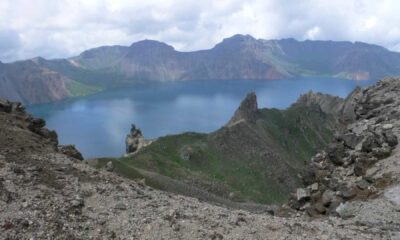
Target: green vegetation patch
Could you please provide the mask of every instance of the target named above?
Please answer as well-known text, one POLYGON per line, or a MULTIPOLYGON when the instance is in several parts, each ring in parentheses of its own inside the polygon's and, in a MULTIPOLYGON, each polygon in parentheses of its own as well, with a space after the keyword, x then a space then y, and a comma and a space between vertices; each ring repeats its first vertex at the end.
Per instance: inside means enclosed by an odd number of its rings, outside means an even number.
POLYGON ((67 88, 71 96, 76 97, 80 96, 84 96, 92 94, 98 92, 102 90, 102 88, 85 84, 77 81, 73 81, 73 80, 67 82, 67 88))
MULTIPOLYGON (((154 187, 170 191, 177 191, 183 194, 194 191, 191 187, 203 190, 221 197, 239 202, 280 203, 284 202, 288 199, 289 195, 300 183, 296 176, 315 153, 326 145, 333 135, 331 128, 333 121, 331 117, 324 114, 319 108, 295 106, 286 110, 270 109, 262 109, 255 125, 243 121, 229 127, 224 127, 210 134, 188 133, 161 137, 134 155, 117 159, 112 159, 119 173, 130 178, 138 178, 143 177, 143 170, 153 174, 145 174, 146 183, 154 187), (177 180, 181 183, 186 184, 184 188, 166 184, 159 176, 164 176, 177 180)), ((102 167, 111 159, 102 161, 102 167)))

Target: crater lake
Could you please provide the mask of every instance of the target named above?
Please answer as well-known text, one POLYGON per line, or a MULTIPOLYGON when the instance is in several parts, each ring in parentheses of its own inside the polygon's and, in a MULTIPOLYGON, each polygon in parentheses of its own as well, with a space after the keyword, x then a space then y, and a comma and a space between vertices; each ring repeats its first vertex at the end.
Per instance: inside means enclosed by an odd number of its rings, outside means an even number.
POLYGON ((28 106, 27 109, 35 116, 46 120, 47 128, 57 131, 60 144, 75 144, 77 149, 81 151, 85 158, 120 156, 125 153, 125 138, 133 124, 140 128, 145 138, 151 139, 170 134, 175 134, 188 131, 195 132, 211 132, 223 126, 231 117, 247 93, 253 91, 257 93, 259 107, 264 107, 284 109, 296 101, 300 94, 310 91, 326 93, 337 96, 345 97, 357 86, 366 86, 372 84, 375 80, 363 81, 355 81, 335 78, 313 77, 282 80, 237 80, 187 81, 168 83, 157 83, 121 89, 110 90, 85 97, 77 98, 46 104, 28 106))

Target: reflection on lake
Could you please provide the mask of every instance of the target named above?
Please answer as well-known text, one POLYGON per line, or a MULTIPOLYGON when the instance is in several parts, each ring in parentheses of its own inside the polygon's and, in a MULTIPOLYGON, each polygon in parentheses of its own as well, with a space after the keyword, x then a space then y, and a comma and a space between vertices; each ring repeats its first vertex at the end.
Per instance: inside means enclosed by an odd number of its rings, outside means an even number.
POLYGON ((370 84, 374 81, 358 82, 340 79, 324 78, 301 78, 297 79, 268 81, 251 80, 221 81, 197 81, 157 84, 150 85, 133 88, 113 90, 82 98, 49 104, 36 105, 28 107, 28 111, 32 112, 34 116, 44 118, 48 128, 56 130, 59 136, 60 143, 65 144, 74 143, 86 158, 104 156, 119 156, 123 154, 125 148, 124 144, 125 136, 129 131, 131 123, 135 123, 142 131, 146 138, 154 138, 168 134, 174 134, 186 131, 209 132, 217 129, 227 122, 247 92, 253 91, 257 93, 259 107, 267 107, 286 108, 297 99, 300 94, 310 90, 322 92, 344 97, 357 85, 365 86, 370 84))

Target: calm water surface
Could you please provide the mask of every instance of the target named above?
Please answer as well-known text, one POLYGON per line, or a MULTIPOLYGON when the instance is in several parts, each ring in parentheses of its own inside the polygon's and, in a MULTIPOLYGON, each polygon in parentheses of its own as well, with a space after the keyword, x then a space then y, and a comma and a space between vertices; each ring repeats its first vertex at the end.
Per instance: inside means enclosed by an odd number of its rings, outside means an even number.
POLYGON ((109 91, 82 98, 55 103, 30 106, 28 109, 34 116, 44 118, 48 128, 56 130, 59 136, 60 143, 65 144, 74 143, 86 158, 105 156, 120 156, 125 152, 124 139, 130 128, 131 123, 135 123, 142 131, 146 138, 155 138, 163 135, 180 133, 185 131, 208 132, 216 130, 228 121, 246 94, 251 91, 256 91, 259 107, 265 107, 286 108, 298 98, 300 94, 312 90, 344 97, 356 86, 365 86, 370 84, 374 81, 365 81, 359 82, 340 79, 324 78, 302 78, 298 79, 269 81, 249 80, 223 81, 197 81, 159 84, 109 91))

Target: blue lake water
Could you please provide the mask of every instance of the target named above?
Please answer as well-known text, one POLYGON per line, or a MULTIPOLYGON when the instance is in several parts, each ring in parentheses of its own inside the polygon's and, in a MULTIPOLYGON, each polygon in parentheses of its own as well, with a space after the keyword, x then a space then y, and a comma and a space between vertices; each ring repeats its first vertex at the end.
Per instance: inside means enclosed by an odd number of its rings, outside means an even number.
POLYGON ((300 78, 296 79, 268 81, 252 80, 197 81, 155 84, 131 88, 112 90, 81 98, 48 104, 30 106, 28 109, 34 116, 44 118, 49 129, 53 129, 57 131, 60 143, 65 144, 75 144, 86 158, 105 156, 121 156, 125 150, 124 141, 132 123, 136 124, 142 131, 146 138, 154 138, 169 134, 175 134, 187 131, 208 132, 216 130, 228 121, 246 94, 251 91, 256 91, 259 107, 265 107, 286 108, 298 98, 300 94, 312 90, 344 97, 357 86, 367 86, 375 81, 363 81, 359 82, 341 79, 325 78, 300 78))

